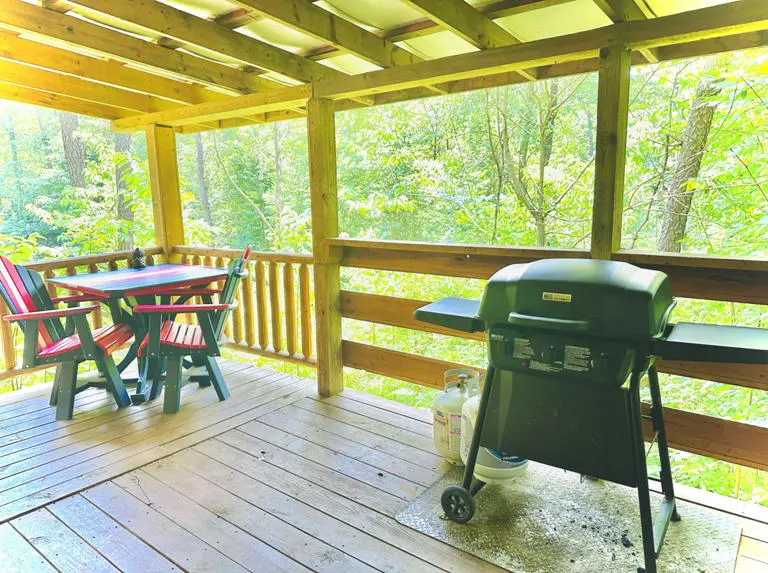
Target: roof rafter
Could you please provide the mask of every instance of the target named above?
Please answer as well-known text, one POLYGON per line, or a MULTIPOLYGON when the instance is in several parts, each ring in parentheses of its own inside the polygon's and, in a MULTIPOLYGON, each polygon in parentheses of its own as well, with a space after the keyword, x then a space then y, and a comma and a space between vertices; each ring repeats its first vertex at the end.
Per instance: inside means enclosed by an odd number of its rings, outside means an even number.
POLYGON ((129 35, 123 34, 95 24, 18 0, 0 0, 0 27, 22 33, 27 32, 53 38, 74 46, 78 46, 121 61, 134 63, 170 73, 177 77, 215 87, 228 89, 232 93, 252 93, 267 88, 270 84, 257 75, 163 47, 129 35))
POLYGON ((10 84, 0 83, 0 99, 8 100, 38 106, 111 120, 131 116, 132 112, 125 110, 61 95, 10 84))
MULTIPOLYGON (((473 7, 464 0, 400 0, 457 35, 477 48, 484 50, 492 49, 520 43, 519 39, 485 15, 473 7)), ((535 71, 517 70, 518 73, 531 80, 536 79, 535 71)))
POLYGON ((92 57, 22 38, 11 32, 0 30, 0 58, 9 60, 87 79, 93 81, 158 97, 183 104, 193 104, 226 99, 231 97, 196 85, 166 78, 128 67, 117 61, 100 59, 92 57))
POLYGON ((276 72, 303 82, 318 81, 342 76, 342 73, 267 43, 224 27, 154 0, 133 0, 129 2, 109 0, 67 0, 69 4, 135 24, 187 44, 203 48, 226 56, 263 70, 276 72))
POLYGON ((92 82, 73 76, 61 74, 6 60, 0 60, 0 76, 3 82, 66 96, 94 103, 99 103, 139 113, 148 113, 177 108, 177 104, 151 96, 106 85, 92 82))
MULTIPOLYGON (((654 15, 647 9, 642 10, 636 0, 593 0, 599 9, 614 23, 636 20, 644 20, 654 15)), ((640 51, 649 63, 654 63, 659 61, 658 56, 653 48, 642 48, 640 51)))
POLYGON ((246 9, 250 9, 261 15, 280 22, 293 29, 329 43, 336 48, 353 54, 372 63, 386 68, 420 62, 422 58, 328 11, 316 6, 308 0, 285 0, 278 2, 271 0, 230 0, 236 5, 246 9))
POLYGON ((284 89, 282 95, 275 94, 267 100, 260 94, 235 98, 231 102, 203 104, 169 112, 163 112, 113 121, 114 129, 133 130, 150 123, 162 123, 166 125, 181 125, 192 122, 199 117, 220 120, 237 115, 238 110, 245 108, 250 114, 276 110, 299 104, 301 97, 351 98, 356 96, 390 93, 414 87, 516 71, 525 67, 561 65, 595 58, 603 47, 622 44, 631 49, 666 46, 702 41, 723 36, 747 35, 751 38, 764 39, 764 35, 753 33, 768 30, 768 7, 763 0, 740 0, 738 11, 727 4, 649 20, 626 22, 575 34, 490 50, 458 55, 401 67, 391 68, 311 85, 284 89), (285 99, 281 107, 278 97, 285 99))

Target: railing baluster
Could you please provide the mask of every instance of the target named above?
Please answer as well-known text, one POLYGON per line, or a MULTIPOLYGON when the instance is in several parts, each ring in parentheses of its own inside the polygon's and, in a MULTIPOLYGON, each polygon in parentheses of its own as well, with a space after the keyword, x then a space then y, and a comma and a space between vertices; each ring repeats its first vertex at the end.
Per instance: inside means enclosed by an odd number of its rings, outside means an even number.
POLYGON ((113 271, 118 269, 118 266, 116 261, 115 260, 111 260, 107 263, 108 267, 108 270, 113 271))
POLYGON ((295 355, 296 349, 296 318, 293 265, 290 263, 284 263, 283 268, 284 302, 285 308, 285 322, 286 344, 286 349, 289 355, 295 355))
POLYGON ((310 298, 310 285, 309 266, 303 262, 299 267, 299 283, 300 305, 301 335, 302 355, 306 358, 310 358, 313 352, 312 345, 311 305, 310 298))
POLYGON ((278 279, 278 263, 273 261, 269 263, 269 280, 270 308, 272 335, 272 347, 275 352, 280 352, 282 348, 281 323, 280 318, 280 305, 278 279))
POLYGON ((149 266, 154 266, 155 263, 154 256, 150 254, 146 255, 146 265, 149 266))
POLYGON ((207 267, 209 267, 213 266, 213 258, 210 256, 205 256, 203 259, 203 265, 207 267))
POLYGON ((0 341, 2 348, 2 353, 5 371, 9 371, 14 369, 16 365, 16 360, 13 341, 13 337, 11 325, 8 321, 2 320, 2 316, 10 314, 10 312, 4 301, 0 301, 0 341))
POLYGON ((253 270, 251 263, 246 263, 245 268, 247 273, 243 280, 243 302, 245 321, 245 337, 246 343, 249 347, 253 347, 256 343, 255 326, 253 288, 253 280, 252 276, 253 270))
MULTIPOLYGON (((95 329, 101 328, 103 324, 102 314, 101 309, 101 305, 97 304, 97 308, 93 313, 93 325, 95 329)), ((94 263, 88 265, 88 272, 92 274, 99 272, 98 266, 94 263)))
POLYGON ((264 351, 268 346, 267 314, 266 297, 266 287, 264 263, 257 260, 255 264, 256 295, 258 330, 258 340, 260 348, 264 351))
MULTIPOLYGON (((57 294, 56 287, 51 283, 47 283, 46 288, 50 297, 54 298, 57 294)), ((50 269, 45 271, 43 275, 46 282, 49 278, 55 278, 55 273, 50 269)))

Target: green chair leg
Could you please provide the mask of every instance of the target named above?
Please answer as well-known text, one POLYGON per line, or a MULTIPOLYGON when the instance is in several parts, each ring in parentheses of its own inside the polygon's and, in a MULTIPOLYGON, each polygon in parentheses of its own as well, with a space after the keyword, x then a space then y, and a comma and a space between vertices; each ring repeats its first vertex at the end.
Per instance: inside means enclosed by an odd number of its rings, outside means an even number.
POLYGON ((206 368, 209 374, 211 382, 217 394, 220 401, 226 400, 230 395, 229 390, 214 357, 206 356, 205 359, 206 368))
POLYGON ((52 388, 49 403, 50 406, 57 406, 58 389, 60 378, 61 378, 62 364, 57 364, 52 388))
POLYGON ((56 420, 71 420, 73 415, 75 391, 77 375, 77 362, 63 362, 61 366, 60 374, 57 386, 56 409, 56 420))
POLYGON ((181 377, 182 373, 181 364, 181 357, 169 357, 166 374, 164 401, 164 413, 174 413, 178 412, 180 405, 181 377))
POLYGON ((113 396, 116 402, 119 407, 127 407, 132 403, 126 390, 122 379, 112 358, 110 356, 96 361, 97 366, 104 376, 106 380, 106 385, 107 389, 113 396))

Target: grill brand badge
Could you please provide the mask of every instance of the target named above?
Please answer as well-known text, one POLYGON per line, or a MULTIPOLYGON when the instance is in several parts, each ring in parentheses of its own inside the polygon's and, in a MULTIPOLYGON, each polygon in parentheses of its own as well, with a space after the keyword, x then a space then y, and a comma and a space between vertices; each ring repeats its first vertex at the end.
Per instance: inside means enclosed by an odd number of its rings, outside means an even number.
POLYGON ((546 292, 546 291, 542 293, 542 301, 558 302, 567 303, 571 303, 572 299, 572 295, 567 293, 546 292))

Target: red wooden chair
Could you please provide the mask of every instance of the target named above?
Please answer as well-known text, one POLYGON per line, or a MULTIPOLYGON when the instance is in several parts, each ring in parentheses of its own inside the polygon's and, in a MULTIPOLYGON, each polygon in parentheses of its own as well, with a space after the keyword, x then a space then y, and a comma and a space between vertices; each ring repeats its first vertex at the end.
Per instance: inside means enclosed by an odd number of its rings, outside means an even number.
MULTIPOLYGON (((231 263, 226 281, 219 295, 219 303, 138 305, 133 308, 134 313, 150 315, 148 333, 139 350, 140 355, 154 360, 159 365, 163 358, 167 359, 164 404, 164 413, 176 413, 179 409, 182 384, 182 365, 184 357, 189 356, 193 362, 205 364, 210 382, 201 382, 201 386, 212 384, 220 401, 229 398, 229 391, 214 357, 221 356, 220 340, 228 314, 237 304, 235 297, 239 282, 248 274, 244 268, 250 253, 250 246, 242 256, 231 263), (196 313, 198 324, 186 324, 175 321, 175 315, 196 313)), ((155 371, 151 396, 159 394, 160 380, 159 371, 155 371)), ((182 296, 189 294, 179 291, 182 296)))
POLYGON ((93 360, 106 380, 104 386, 113 396, 119 407, 127 406, 131 403, 111 354, 132 338, 133 334, 129 325, 119 323, 91 331, 86 315, 96 309, 98 305, 71 306, 75 303, 94 300, 89 296, 76 295, 52 299, 46 290, 40 275, 12 262, 0 255, 0 292, 11 312, 4 320, 18 323, 24 334, 23 368, 29 368, 44 364, 58 364, 50 405, 56 405, 56 420, 72 419, 75 394, 93 385, 91 382, 77 387, 77 370, 80 362, 93 360), (65 302, 70 304, 69 308, 56 309, 53 302, 65 302), (62 324, 61 318, 66 319, 66 324, 62 324))

